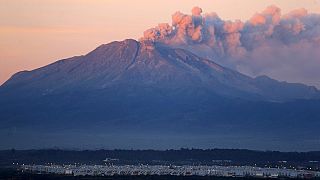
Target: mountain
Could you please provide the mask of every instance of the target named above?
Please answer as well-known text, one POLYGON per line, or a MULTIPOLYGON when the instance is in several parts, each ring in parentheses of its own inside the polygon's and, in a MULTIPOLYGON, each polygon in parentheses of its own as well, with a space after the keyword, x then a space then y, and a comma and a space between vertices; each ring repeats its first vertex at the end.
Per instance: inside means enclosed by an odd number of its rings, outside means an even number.
POLYGON ((49 147, 53 144, 65 147, 78 147, 86 144, 90 147, 109 147, 159 148, 189 146, 210 147, 214 145, 232 147, 243 146, 247 148, 277 148, 283 144, 283 149, 290 148, 320 148, 319 144, 315 145, 320 134, 315 128, 320 125, 318 110, 320 106, 320 92, 314 87, 299 84, 276 81, 266 76, 252 78, 230 69, 221 66, 210 60, 199 57, 187 50, 172 48, 162 44, 148 41, 140 42, 129 40, 102 45, 86 55, 65 59, 35 70, 18 72, 0 87, 0 111, 1 129, 0 136, 3 143, 0 148, 16 147, 20 148, 33 147, 49 147), (291 144, 297 140, 301 140, 301 144, 291 144))
POLYGON ((115 42, 101 46, 90 53, 84 56, 75 57, 59 61, 47 66, 31 71, 25 71, 17 73, 2 86, 1 91, 2 92, 15 90, 44 95, 62 93, 66 91, 83 90, 106 90, 118 86, 125 85, 153 87, 159 89, 177 89, 181 88, 190 91, 195 88, 201 91, 206 91, 211 94, 217 94, 229 97, 237 97, 245 99, 258 99, 270 101, 283 101, 297 99, 311 99, 319 96, 319 92, 316 88, 299 84, 281 83, 264 76, 253 79, 237 72, 223 67, 207 59, 201 58, 183 49, 172 49, 166 46, 160 44, 156 44, 146 41, 141 43, 134 40, 126 40, 121 42, 115 42))

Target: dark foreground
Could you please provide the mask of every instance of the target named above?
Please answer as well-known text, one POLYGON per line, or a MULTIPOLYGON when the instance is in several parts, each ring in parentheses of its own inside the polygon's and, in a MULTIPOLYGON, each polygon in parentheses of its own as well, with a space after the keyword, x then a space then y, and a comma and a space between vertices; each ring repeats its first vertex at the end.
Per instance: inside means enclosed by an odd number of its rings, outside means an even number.
MULTIPOLYGON (((20 171, 16 171, 18 170, 7 168, 9 169, 0 169, 0 179, 3 180, 29 180, 56 179, 78 180, 128 180, 126 179, 135 180, 208 180, 212 179, 217 180, 247 180, 260 179, 262 178, 245 177, 229 177, 197 176, 172 176, 166 175, 160 176, 156 175, 140 176, 103 176, 105 177, 99 176, 76 176, 68 175, 46 174, 39 174, 27 173, 23 173, 20 171)), ((291 178, 277 178, 280 179, 293 179, 291 178)), ((263 179, 267 180, 273 178, 263 178, 263 179)), ((320 178, 313 178, 311 179, 317 180, 320 178)))

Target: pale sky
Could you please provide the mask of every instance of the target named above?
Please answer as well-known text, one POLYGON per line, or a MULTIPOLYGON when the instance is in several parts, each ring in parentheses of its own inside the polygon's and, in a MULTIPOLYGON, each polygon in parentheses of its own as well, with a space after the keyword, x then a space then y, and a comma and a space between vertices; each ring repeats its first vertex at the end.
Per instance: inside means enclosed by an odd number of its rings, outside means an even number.
POLYGON ((197 1, 193 0, 134 0, 136 1, 124 0, 0 0, 0 85, 17 71, 34 69, 48 64, 60 59, 85 54, 97 47, 98 45, 108 43, 115 40, 122 40, 128 38, 137 39, 142 36, 144 30, 155 26, 159 23, 166 22, 171 23, 171 15, 178 10, 189 14, 192 7, 197 6, 201 7, 204 12, 215 12, 224 19, 228 19, 233 20, 238 19, 245 20, 251 17, 255 13, 261 11, 270 5, 275 5, 281 8, 283 13, 299 8, 304 8, 311 12, 315 12, 320 13, 320 0, 201 0, 197 1))

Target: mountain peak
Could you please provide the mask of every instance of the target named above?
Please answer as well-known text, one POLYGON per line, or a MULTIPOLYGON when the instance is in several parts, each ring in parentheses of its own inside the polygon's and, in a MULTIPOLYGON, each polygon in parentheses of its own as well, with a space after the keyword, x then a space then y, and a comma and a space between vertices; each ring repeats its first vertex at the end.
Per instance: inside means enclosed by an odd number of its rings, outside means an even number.
MULTIPOLYGON (((173 48, 156 42, 128 40, 122 41, 117 41, 107 44, 103 44, 88 54, 61 60, 43 67, 30 71, 24 71, 16 74, 0 87, 0 113, 0 128, 3 133, 0 139, 2 144, 11 144, 23 138, 27 145, 36 142, 42 146, 42 142, 32 141, 40 136, 49 144, 59 142, 64 142, 68 137, 72 145, 75 139, 86 139, 92 134, 90 141, 105 143, 110 141, 105 139, 95 138, 103 134, 107 137, 114 133, 111 139, 127 136, 130 141, 132 136, 148 138, 150 134, 155 134, 156 139, 161 136, 167 142, 177 137, 174 133, 182 137, 179 141, 187 139, 185 134, 195 136, 202 135, 207 138, 216 137, 223 142, 232 135, 235 139, 226 143, 237 143, 240 137, 246 143, 252 132, 266 138, 272 128, 272 136, 276 132, 277 137, 283 137, 283 128, 287 127, 291 130, 285 138, 302 137, 296 132, 302 132, 309 137, 318 137, 319 101, 314 99, 319 98, 320 94, 318 90, 302 84, 280 82, 265 76, 254 78, 244 75, 236 71, 223 67, 211 60, 200 57, 185 49, 173 48), (83 133, 68 134, 70 129, 83 133), (16 134, 12 135, 12 129, 18 129, 16 134), (310 136, 304 132, 316 132, 310 136), (169 133, 173 133, 173 138, 169 137, 169 133)), ((279 146, 283 146, 283 141, 279 141, 279 146)), ((127 144, 126 140, 120 143, 127 144)))
POLYGON ((223 67, 210 60, 202 58, 184 49, 174 48, 147 40, 141 41, 130 39, 122 41, 115 41, 108 44, 103 44, 91 52, 84 56, 75 57, 58 61, 47 66, 27 72, 20 72, 15 75, 3 85, 1 89, 8 89, 23 90, 42 94, 49 91, 52 93, 57 92, 72 91, 73 89, 82 90, 111 88, 117 84, 129 84, 141 86, 151 86, 155 88, 182 89, 202 88, 211 93, 225 96, 236 97, 246 99, 256 99, 276 101, 282 101, 292 99, 309 99, 314 97, 318 97, 319 91, 311 89, 307 86, 300 84, 292 84, 277 81, 265 76, 254 78, 249 77, 233 70, 223 67))

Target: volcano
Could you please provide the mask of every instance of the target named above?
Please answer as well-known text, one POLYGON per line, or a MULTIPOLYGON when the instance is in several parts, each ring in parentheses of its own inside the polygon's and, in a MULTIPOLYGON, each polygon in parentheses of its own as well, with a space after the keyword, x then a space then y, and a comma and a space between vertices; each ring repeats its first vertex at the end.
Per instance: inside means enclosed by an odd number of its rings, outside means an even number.
POLYGON ((81 147, 128 148, 172 148, 185 146, 206 148, 219 147, 290 150, 308 150, 320 147, 319 139, 320 134, 317 128, 320 124, 320 115, 318 111, 320 107, 320 92, 314 87, 296 83, 279 82, 266 76, 261 76, 253 78, 219 65, 211 59, 206 59, 198 56, 185 49, 173 48, 157 42, 128 40, 114 42, 102 45, 86 55, 61 60, 35 70, 18 72, 0 87, 0 115, 1 143, 0 148, 43 148, 55 146, 77 148, 81 147))

